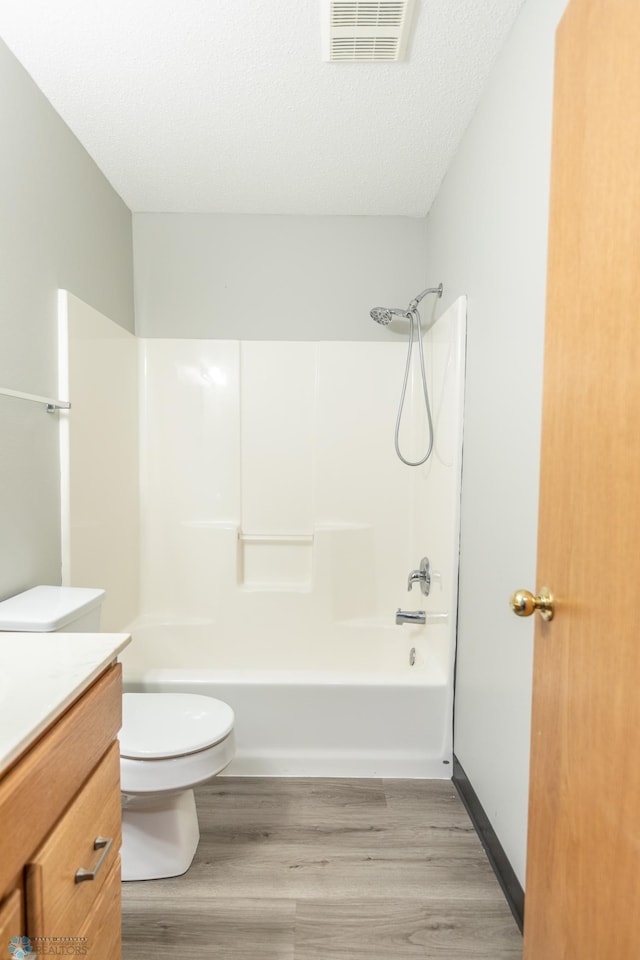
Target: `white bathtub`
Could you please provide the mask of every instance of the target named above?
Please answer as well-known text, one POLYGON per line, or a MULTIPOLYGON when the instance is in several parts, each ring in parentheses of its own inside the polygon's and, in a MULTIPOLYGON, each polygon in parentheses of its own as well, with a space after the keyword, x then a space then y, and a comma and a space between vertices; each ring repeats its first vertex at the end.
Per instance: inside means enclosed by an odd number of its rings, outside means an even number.
POLYGON ((203 693, 223 700, 233 707, 236 717, 236 758, 226 770, 226 775, 449 778, 451 774, 451 679, 439 661, 438 651, 448 646, 449 625, 435 615, 424 629, 370 621, 351 622, 332 632, 330 650, 316 643, 311 650, 302 638, 285 634, 276 638, 260 634, 228 644, 228 634, 213 622, 166 623, 136 622, 129 628, 134 640, 121 657, 124 668, 125 689, 130 691, 203 693), (415 647, 415 665, 410 665, 411 649, 415 647))

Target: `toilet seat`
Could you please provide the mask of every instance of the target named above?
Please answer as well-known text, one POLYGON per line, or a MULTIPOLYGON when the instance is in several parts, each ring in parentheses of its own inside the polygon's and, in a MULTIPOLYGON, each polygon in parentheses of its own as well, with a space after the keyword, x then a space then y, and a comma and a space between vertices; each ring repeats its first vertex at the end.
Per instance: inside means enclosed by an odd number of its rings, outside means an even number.
POLYGON ((164 693, 124 693, 123 698, 123 722, 120 737, 120 747, 121 757, 140 761, 179 758, 207 750, 224 740, 233 731, 234 713, 230 705, 211 697, 194 694, 164 693))
POLYGON ((234 756, 235 742, 233 733, 234 713, 230 705, 210 697, 192 694, 125 693, 123 697, 123 724, 120 736, 121 791, 125 795, 164 794, 187 790, 198 784, 208 781, 230 763, 234 756))

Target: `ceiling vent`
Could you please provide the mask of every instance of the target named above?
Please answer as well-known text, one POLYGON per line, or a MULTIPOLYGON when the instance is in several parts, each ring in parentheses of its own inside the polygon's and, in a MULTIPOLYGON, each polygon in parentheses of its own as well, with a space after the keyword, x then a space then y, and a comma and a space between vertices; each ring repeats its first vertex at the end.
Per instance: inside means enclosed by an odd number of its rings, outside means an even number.
POLYGON ((323 60, 338 62, 394 62, 402 59, 406 50, 408 35, 410 29, 413 0, 377 0, 323 0, 323 60))

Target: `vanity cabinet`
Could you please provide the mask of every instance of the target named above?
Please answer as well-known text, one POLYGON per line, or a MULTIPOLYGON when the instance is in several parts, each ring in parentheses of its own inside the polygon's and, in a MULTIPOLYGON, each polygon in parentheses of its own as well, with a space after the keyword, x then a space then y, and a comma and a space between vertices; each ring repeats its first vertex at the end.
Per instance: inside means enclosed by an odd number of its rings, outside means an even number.
POLYGON ((87 956, 91 960, 117 960, 121 955, 120 866, 121 828, 118 743, 116 737, 121 725, 121 665, 113 663, 0 778, 0 952, 5 951, 12 936, 28 935, 35 953, 87 956))
POLYGON ((20 933, 23 928, 23 911, 22 890, 19 887, 8 894, 0 904, 0 956, 2 950, 6 948, 12 938, 20 933))

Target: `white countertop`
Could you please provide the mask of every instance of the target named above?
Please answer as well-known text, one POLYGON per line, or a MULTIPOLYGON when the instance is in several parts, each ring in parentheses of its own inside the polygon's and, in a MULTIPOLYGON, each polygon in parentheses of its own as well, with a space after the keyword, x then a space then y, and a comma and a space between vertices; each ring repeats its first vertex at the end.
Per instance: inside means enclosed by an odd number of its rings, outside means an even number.
POLYGON ((0 775, 91 683, 117 656, 131 642, 128 634, 68 633, 24 633, 0 632, 0 775))

